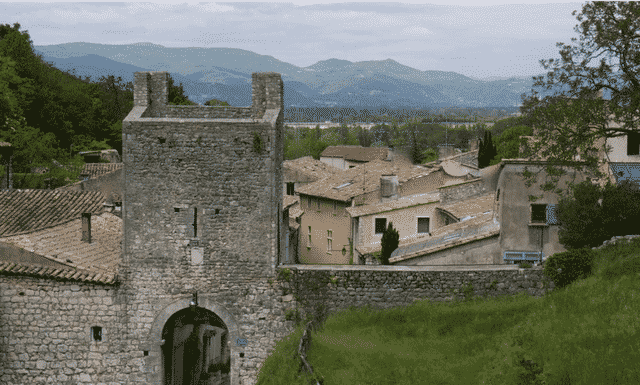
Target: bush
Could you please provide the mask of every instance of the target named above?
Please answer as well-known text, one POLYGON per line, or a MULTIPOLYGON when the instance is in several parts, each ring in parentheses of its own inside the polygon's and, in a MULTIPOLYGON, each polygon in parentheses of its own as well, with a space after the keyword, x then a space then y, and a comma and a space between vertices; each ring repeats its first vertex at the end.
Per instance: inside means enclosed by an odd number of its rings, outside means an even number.
POLYGON ((544 268, 544 274, 552 280, 557 287, 561 288, 569 285, 579 279, 587 278, 592 272, 595 254, 589 248, 580 248, 554 254, 545 261, 544 268))

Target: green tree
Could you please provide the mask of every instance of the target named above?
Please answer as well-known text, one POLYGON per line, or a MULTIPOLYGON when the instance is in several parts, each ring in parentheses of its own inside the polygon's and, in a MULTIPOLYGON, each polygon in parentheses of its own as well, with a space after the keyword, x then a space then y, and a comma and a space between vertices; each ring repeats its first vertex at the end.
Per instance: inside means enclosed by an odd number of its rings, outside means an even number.
POLYGON ((193 102, 187 98, 184 94, 182 83, 178 86, 174 85, 174 81, 170 75, 168 77, 168 104, 173 105, 197 105, 197 103, 193 102))
POLYGON ((207 101, 203 104, 206 106, 230 106, 227 102, 218 100, 216 99, 212 99, 207 101))
POLYGON ((504 159, 513 159, 521 157, 519 153, 521 144, 523 144, 526 138, 521 138, 521 136, 531 136, 533 133, 533 129, 529 127, 520 125, 522 126, 512 126, 503 131, 501 135, 495 138, 497 154, 490 162, 489 165, 493 165, 497 164, 504 159))
POLYGON ((496 146, 493 142, 490 131, 486 130, 484 135, 484 139, 480 141, 478 155, 478 167, 483 168, 488 166, 493 158, 497 155, 497 151, 496 146))
POLYGON ((533 88, 530 95, 524 95, 521 110, 528 125, 536 128, 537 143, 532 146, 532 156, 541 155, 554 165, 573 164, 573 156, 579 153, 585 159, 584 170, 596 177, 602 177, 599 168, 604 160, 597 155, 601 139, 627 135, 639 131, 637 115, 640 110, 640 34, 640 2, 590 2, 582 5, 582 11, 576 17, 579 23, 574 29, 579 35, 579 39, 573 38, 571 44, 557 43, 561 59, 540 60, 542 65, 548 71, 546 75, 534 77, 534 88, 539 88, 546 93, 544 97, 533 88), (611 95, 611 99, 606 101, 596 95, 601 90, 611 95), (621 126, 615 127, 608 124, 610 117, 621 126))
POLYGON ((637 185, 625 182, 616 185, 608 183, 603 187, 587 181, 572 186, 572 195, 561 199, 558 206, 558 218, 560 222, 559 237, 560 243, 568 249, 575 249, 585 247, 595 247, 614 236, 621 236, 640 233, 640 194, 637 185))
POLYGON ((388 226, 383 235, 381 241, 381 255, 380 253, 381 260, 381 264, 385 265, 389 265, 389 259, 393 251, 397 249, 399 244, 399 234, 397 230, 393 226, 392 222, 389 222, 388 226))

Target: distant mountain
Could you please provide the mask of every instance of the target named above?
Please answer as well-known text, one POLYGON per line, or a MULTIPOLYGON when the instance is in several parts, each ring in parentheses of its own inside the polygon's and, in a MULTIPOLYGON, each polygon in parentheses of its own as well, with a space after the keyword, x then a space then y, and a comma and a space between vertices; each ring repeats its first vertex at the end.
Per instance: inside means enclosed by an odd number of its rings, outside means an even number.
POLYGON ((235 106, 249 106, 251 102, 251 73, 273 71, 281 74, 284 82, 284 106, 313 107, 329 106, 348 107, 376 107, 387 106, 393 108, 466 107, 511 107, 519 105, 521 94, 530 91, 532 82, 530 77, 517 77, 487 81, 474 79, 454 72, 440 71, 421 71, 401 64, 391 59, 376 61, 351 62, 346 60, 332 59, 324 60, 307 67, 299 67, 276 59, 271 56, 257 54, 247 50, 227 48, 170 48, 150 43, 140 43, 125 45, 108 45, 89 43, 70 43, 55 45, 34 47, 36 52, 42 54, 44 59, 65 72, 76 68, 76 75, 84 77, 89 76, 96 82, 101 76, 118 75, 126 82, 133 81, 133 73, 139 71, 168 71, 178 85, 182 82, 186 95, 193 101, 201 103, 213 98, 226 101, 235 106))

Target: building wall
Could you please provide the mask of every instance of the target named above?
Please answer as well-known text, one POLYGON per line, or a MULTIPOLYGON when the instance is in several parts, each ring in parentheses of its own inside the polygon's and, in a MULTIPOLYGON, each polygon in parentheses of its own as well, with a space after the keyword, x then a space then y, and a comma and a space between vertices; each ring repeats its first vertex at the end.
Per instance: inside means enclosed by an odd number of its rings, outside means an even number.
POLYGON ((101 191, 107 202, 112 203, 117 202, 123 197, 123 181, 124 183, 123 174, 123 169, 121 168, 114 171, 83 181, 78 182, 71 185, 61 187, 57 190, 76 191, 101 191))
POLYGON ((449 204, 449 203, 478 196, 489 192, 482 178, 464 182, 439 188, 441 204, 449 204))
POLYGON ((348 264, 351 257, 349 240, 350 235, 350 217, 346 211, 347 203, 316 197, 311 197, 311 207, 307 195, 301 201, 301 207, 304 212, 301 218, 301 225, 299 233, 300 239, 300 262, 304 264, 348 264), (328 230, 332 230, 332 251, 327 251, 328 230), (347 251, 344 257, 341 252, 343 245, 347 251), (311 242, 309 242, 309 227, 311 227, 311 242), (334 210, 334 202, 336 202, 336 207, 334 210))
POLYGON ((455 179, 447 175, 441 170, 439 170, 426 175, 413 178, 399 185, 399 196, 409 196, 422 193, 436 191, 446 182, 455 179))
POLYGON ((609 153, 609 161, 614 162, 640 162, 640 155, 627 155, 627 142, 628 138, 626 135, 621 137, 611 138, 607 138, 607 145, 613 147, 609 153))
POLYGON ((437 228, 436 216, 437 214, 436 209, 437 203, 432 203, 413 207, 375 214, 363 216, 359 218, 358 241, 358 246, 369 246, 380 245, 382 234, 375 234, 375 218, 386 218, 387 227, 390 221, 398 232, 401 240, 407 241, 418 236, 424 236, 428 234, 417 234, 417 217, 429 217, 429 232, 437 228))
MULTIPOLYGON (((125 306, 119 295, 116 287, 103 285, 32 277, 0 275, 0 383, 7 385, 38 384, 50 383, 54 384, 129 383, 131 370, 138 371, 143 364, 143 351, 129 352, 122 350, 127 344, 125 336, 127 331, 121 319, 125 312, 125 306), (90 329, 95 326, 102 327, 102 341, 93 341, 90 329)), ((143 321, 150 317, 150 312, 140 309, 136 318, 143 321)))
POLYGON ((327 164, 342 170, 347 169, 348 167, 345 162, 344 158, 334 157, 320 157, 320 159, 319 160, 327 164))
POLYGON ((253 74, 253 106, 247 109, 211 107, 166 107, 167 93, 166 72, 135 73, 134 107, 123 123, 124 196, 123 205, 124 239, 124 260, 122 265, 123 295, 128 301, 124 322, 129 325, 128 348, 137 355, 146 350, 151 353, 144 357, 144 364, 134 370, 130 377, 149 383, 161 383, 164 375, 162 343, 162 330, 169 317, 188 306, 194 294, 198 294, 199 306, 220 320, 216 326, 228 330, 232 384, 254 384, 259 369, 278 339, 288 334, 291 324, 284 319, 284 305, 267 281, 275 278, 275 268, 286 248, 286 222, 282 218, 282 166, 283 154, 282 117, 282 82, 280 75, 271 73, 253 74), (262 150, 258 151, 254 145, 262 141, 262 150), (230 112, 239 119, 229 119, 230 112), (197 228, 194 236, 194 216, 197 228), (139 317, 142 310, 148 315, 139 317))
POLYGON ((452 247, 423 256, 418 257, 395 263, 393 265, 407 265, 411 266, 418 265, 422 266, 431 265, 464 265, 485 264, 489 265, 501 263, 500 250, 500 241, 498 235, 452 247))
MULTIPOLYGON (((530 188, 525 185, 522 175, 525 165, 530 172, 537 172, 543 167, 539 164, 517 164, 506 162, 500 176, 498 185, 500 190, 499 203, 500 210, 498 220, 501 225, 500 245, 501 249, 501 257, 507 251, 529 251, 538 252, 542 249, 545 258, 555 253, 567 250, 559 243, 558 234, 559 226, 555 225, 543 226, 530 226, 531 214, 531 203, 554 204, 559 203, 559 196, 552 192, 542 192, 539 185, 544 183, 545 174, 543 169, 539 175, 536 182, 530 188), (534 202, 529 201, 530 196, 543 196, 534 202)), ((567 174, 562 176, 557 186, 565 191, 567 182, 572 181, 578 183, 586 179, 578 172, 565 167, 567 174)))

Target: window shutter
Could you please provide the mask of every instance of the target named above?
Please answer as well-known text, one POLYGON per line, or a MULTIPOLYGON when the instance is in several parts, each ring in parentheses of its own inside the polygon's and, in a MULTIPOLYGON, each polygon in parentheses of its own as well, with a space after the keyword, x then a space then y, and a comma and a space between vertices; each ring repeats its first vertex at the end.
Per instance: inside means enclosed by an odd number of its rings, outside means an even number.
POLYGON ((551 205, 547 205, 547 211, 546 216, 547 220, 547 224, 552 225, 559 225, 559 221, 557 213, 557 206, 558 205, 555 204, 551 205))

